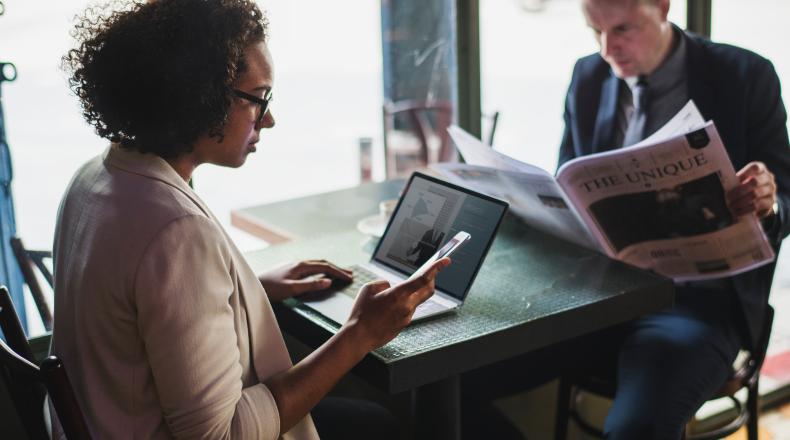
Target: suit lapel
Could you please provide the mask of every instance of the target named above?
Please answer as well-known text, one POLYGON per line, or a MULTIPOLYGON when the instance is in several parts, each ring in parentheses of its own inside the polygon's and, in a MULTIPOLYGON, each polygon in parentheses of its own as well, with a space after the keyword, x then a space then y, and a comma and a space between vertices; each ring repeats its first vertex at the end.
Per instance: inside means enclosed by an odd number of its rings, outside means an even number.
POLYGON ((616 121, 616 115, 619 86, 619 80, 612 72, 609 77, 603 82, 593 137, 591 147, 592 153, 608 150, 616 147, 611 144, 612 136, 616 121))

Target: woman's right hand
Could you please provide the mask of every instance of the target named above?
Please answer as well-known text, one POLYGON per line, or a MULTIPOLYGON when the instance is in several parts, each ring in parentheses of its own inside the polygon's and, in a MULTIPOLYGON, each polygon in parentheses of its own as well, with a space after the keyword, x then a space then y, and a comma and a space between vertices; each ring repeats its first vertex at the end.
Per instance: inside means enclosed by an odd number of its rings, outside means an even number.
POLYGON ((361 289, 357 297, 350 316, 344 327, 354 330, 367 352, 384 345, 395 337, 404 328, 410 324, 412 317, 417 306, 426 300, 434 293, 435 283, 435 278, 439 271, 450 264, 450 259, 446 257, 435 262, 423 275, 391 287, 389 282, 383 280, 375 281, 365 284, 361 289))
POLYGON ((433 294, 436 273, 450 263, 449 257, 435 262, 423 275, 391 287, 386 281, 376 281, 363 286, 355 302, 349 319, 335 335, 293 367, 270 377, 264 382, 274 397, 279 412, 281 432, 285 432, 305 416, 316 403, 332 389, 340 378, 347 373, 370 351, 385 344, 392 339, 409 323, 416 307, 433 294))

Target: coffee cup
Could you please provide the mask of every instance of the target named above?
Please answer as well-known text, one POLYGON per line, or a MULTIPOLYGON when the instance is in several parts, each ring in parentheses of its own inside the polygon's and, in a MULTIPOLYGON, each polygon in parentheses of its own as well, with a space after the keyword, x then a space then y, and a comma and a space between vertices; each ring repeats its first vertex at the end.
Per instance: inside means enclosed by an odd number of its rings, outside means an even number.
POLYGON ((388 220, 394 211, 398 203, 398 199, 390 199, 379 202, 379 214, 383 220, 388 220))

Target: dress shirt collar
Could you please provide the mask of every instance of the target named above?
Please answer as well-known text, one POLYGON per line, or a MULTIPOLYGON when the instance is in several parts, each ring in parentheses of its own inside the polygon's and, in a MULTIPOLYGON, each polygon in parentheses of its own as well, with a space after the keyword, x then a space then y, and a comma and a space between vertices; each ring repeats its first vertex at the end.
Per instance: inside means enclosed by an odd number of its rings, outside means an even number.
MULTIPOLYGON (((684 77, 686 53, 686 42, 681 30, 673 25, 673 48, 669 56, 650 74, 644 77, 653 96, 659 96, 670 90, 684 77)), ((625 81, 632 91, 638 81, 639 77, 633 76, 625 78, 625 81)))

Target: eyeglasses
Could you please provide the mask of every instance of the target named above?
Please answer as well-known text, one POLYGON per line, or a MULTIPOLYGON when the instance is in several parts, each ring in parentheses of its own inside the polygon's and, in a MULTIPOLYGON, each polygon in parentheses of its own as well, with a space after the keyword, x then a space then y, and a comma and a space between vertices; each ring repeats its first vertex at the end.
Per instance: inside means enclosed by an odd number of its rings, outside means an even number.
POLYGON ((238 97, 258 105, 259 107, 259 113, 256 119, 256 125, 259 125, 263 119, 264 116, 268 110, 269 105, 273 98, 272 89, 267 89, 264 94, 263 98, 248 94, 239 90, 234 89, 234 94, 238 97))

